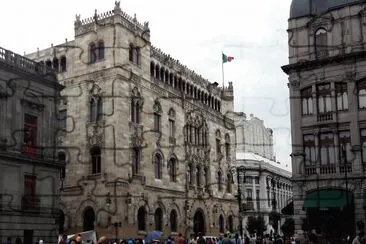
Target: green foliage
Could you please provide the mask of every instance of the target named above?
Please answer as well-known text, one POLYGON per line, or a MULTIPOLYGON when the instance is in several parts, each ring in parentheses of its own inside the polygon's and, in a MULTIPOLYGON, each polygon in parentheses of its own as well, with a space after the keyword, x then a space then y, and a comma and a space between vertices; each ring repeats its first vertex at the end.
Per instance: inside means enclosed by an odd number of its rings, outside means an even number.
POLYGON ((286 218, 285 222, 284 223, 281 227, 281 229, 284 235, 287 236, 293 236, 295 232, 295 223, 293 219, 291 218, 286 218))

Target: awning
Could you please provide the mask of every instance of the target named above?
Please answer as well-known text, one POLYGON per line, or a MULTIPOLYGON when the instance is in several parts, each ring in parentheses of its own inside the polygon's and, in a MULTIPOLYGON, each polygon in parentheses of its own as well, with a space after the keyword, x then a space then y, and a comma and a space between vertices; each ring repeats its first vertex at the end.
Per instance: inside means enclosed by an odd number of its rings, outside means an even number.
MULTIPOLYGON (((307 195, 304 202, 304 208, 342 208, 347 205, 347 196, 346 191, 334 189, 327 189, 323 190, 320 190, 312 192, 308 194, 307 195)), ((348 192, 348 203, 350 203, 353 197, 351 192, 348 192)))
POLYGON ((287 215, 294 215, 294 205, 292 200, 289 204, 284 207, 281 211, 282 214, 287 215))

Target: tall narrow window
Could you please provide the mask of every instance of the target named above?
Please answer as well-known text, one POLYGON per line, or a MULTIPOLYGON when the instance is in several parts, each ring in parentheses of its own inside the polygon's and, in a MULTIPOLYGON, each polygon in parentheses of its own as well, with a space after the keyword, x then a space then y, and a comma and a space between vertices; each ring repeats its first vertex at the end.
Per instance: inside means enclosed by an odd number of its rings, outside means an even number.
POLYGON ((23 139, 24 147, 23 149, 25 154, 29 156, 35 156, 36 152, 37 142, 37 138, 38 128, 37 121, 37 117, 29 114, 25 114, 24 117, 24 137, 23 139))
POLYGON ((260 190, 256 190, 256 205, 257 211, 260 211, 260 190))
POLYGON ((364 171, 366 168, 366 139, 366 129, 361 129, 360 134, 360 140, 361 146, 362 148, 361 147, 362 160, 364 171))
POLYGON ((140 172, 139 173, 140 165, 140 149, 138 147, 134 147, 133 149, 132 147, 132 173, 135 175, 139 174, 140 172))
POLYGON ((187 168, 187 178, 188 178, 187 180, 189 185, 192 186, 193 184, 193 173, 192 166, 190 163, 187 168))
POLYGON ((252 189, 247 189, 246 192, 246 198, 247 204, 250 206, 254 206, 252 205, 253 203, 252 189))
POLYGON ((171 158, 169 161, 169 171, 170 179, 172 182, 176 182, 177 168, 176 170, 177 166, 176 160, 175 158, 171 158))
POLYGON ((53 60, 53 69, 57 72, 59 72, 59 60, 55 57, 53 60))
POLYGON ((90 63, 95 63, 97 60, 97 48, 95 44, 93 43, 92 42, 89 46, 89 59, 90 63))
POLYGON ((317 88, 318 107, 319 114, 320 113, 324 113, 332 111, 331 104, 331 93, 330 84, 328 83, 329 84, 318 85, 317 88))
POLYGON ((138 99, 132 99, 131 104, 131 121, 137 124, 141 123, 140 122, 140 103, 138 99))
POLYGON ((205 187, 206 192, 207 191, 209 190, 210 182, 209 177, 210 179, 209 169, 207 166, 204 170, 205 187))
POLYGON ((220 139, 217 138, 216 141, 216 153, 219 154, 221 153, 221 150, 220 139))
POLYGON ((313 114, 313 106, 312 91, 312 87, 308 87, 310 88, 303 89, 301 92, 302 110, 302 114, 304 115, 308 115, 313 114))
POLYGON ((155 159, 154 157, 155 163, 154 161, 155 165, 155 178, 158 179, 162 179, 162 159, 161 155, 157 153, 156 155, 155 153, 155 159))
POLYGON ((138 224, 138 230, 143 231, 147 230, 146 229, 146 211, 144 207, 142 205, 138 210, 137 218, 138 224))
POLYGON ((338 111, 348 110, 348 100, 347 87, 347 83, 336 83, 335 86, 336 90, 337 108, 338 111))
POLYGON ((62 56, 60 62, 60 70, 61 72, 65 72, 67 68, 66 63, 67 65, 66 61, 66 57, 64 56, 62 56))
POLYGON ((218 182, 218 190, 221 191, 222 191, 222 174, 220 170, 217 174, 218 182))
POLYGON ((357 83, 358 96, 358 100, 359 108, 364 109, 366 108, 366 80, 363 80, 357 83))
POLYGON ((231 173, 227 174, 227 192, 230 193, 232 192, 232 183, 233 179, 231 174, 229 174, 231 173))
POLYGON ((97 102, 97 121, 101 121, 103 118, 103 101, 101 97, 98 97, 97 102))
POLYGON ((177 230, 177 222, 178 224, 177 218, 177 214, 176 210, 172 209, 174 210, 171 210, 170 217, 170 226, 171 232, 176 232, 177 230))
POLYGON ((321 164, 324 165, 334 164, 335 162, 335 158, 334 141, 333 134, 331 133, 322 133, 324 134, 320 134, 319 147, 320 145, 320 154, 321 164))
POLYGON ((327 32, 324 28, 319 28, 315 33, 315 49, 316 55, 319 59, 320 58, 328 56, 327 47, 328 49, 327 32))
POLYGON ((96 122, 97 120, 97 101, 93 98, 91 98, 90 103, 90 122, 96 122))
POLYGON ((201 187, 201 168, 199 165, 196 169, 196 179, 197 187, 201 187))
POLYGON ((339 146, 340 144, 339 153, 340 151, 339 158, 342 159, 345 157, 344 160, 346 160, 346 163, 352 163, 352 162, 354 158, 353 156, 351 143, 350 132, 348 131, 343 131, 339 132, 339 146), (344 151, 345 155, 342 155, 342 148, 344 151), (343 145, 343 149, 342 147, 343 145))
POLYGON ((99 60, 104 59, 105 51, 104 42, 102 41, 101 40, 98 44, 98 58, 99 60))
POLYGON ((158 132, 161 132, 161 119, 162 109, 160 103, 157 101, 156 101, 153 107, 154 119, 154 130, 158 132))
POLYGON ((59 128, 62 129, 66 129, 67 127, 67 111, 65 108, 64 110, 60 110, 59 113, 59 128))
MULTIPOLYGON (((63 152, 59 152, 58 155, 58 160, 63 163, 65 164, 66 162, 66 154, 63 152)), ((60 174, 60 178, 62 181, 65 177, 65 167, 62 167, 60 174)))
POLYGON ((226 134, 225 137, 225 155, 228 160, 230 156, 230 138, 229 134, 226 134))
POLYGON ((92 172, 92 174, 100 174, 101 172, 101 149, 98 147, 94 147, 96 148, 92 148, 90 152, 91 154, 92 172))
POLYGON ((304 135, 303 143, 305 155, 305 166, 314 165, 316 164, 316 152, 315 143, 315 139, 314 135, 304 135))
POLYGON ((161 209, 162 208, 157 208, 154 215, 155 221, 155 230, 160 231, 162 231, 163 221, 163 213, 161 209))
POLYGON ((174 120, 171 118, 169 118, 169 135, 171 138, 175 138, 175 120, 174 120))

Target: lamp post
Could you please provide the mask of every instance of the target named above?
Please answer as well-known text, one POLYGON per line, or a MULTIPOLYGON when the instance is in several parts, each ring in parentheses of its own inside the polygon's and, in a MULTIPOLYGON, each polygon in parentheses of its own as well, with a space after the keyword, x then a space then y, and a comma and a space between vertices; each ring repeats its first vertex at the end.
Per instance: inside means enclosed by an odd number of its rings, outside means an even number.
POLYGON ((237 179, 238 189, 237 198, 238 202, 239 218, 239 229, 240 235, 242 238, 243 234, 242 213, 242 206, 241 189, 241 182, 242 177, 239 177, 244 173, 240 172, 244 169, 241 167, 239 168, 237 168, 237 179))

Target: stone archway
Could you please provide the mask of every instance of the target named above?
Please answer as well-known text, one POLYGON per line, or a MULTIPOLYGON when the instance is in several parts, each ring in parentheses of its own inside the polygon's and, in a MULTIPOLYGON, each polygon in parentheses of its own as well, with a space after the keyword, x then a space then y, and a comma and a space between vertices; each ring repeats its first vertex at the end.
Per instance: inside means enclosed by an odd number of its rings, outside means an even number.
POLYGON ((86 231, 90 230, 94 230, 95 214, 94 209, 92 207, 89 207, 85 208, 83 216, 83 230, 86 231))
POLYGON ((199 209, 197 209, 194 216, 193 221, 193 229, 195 234, 202 233, 204 236, 205 234, 205 220, 203 210, 199 209))

